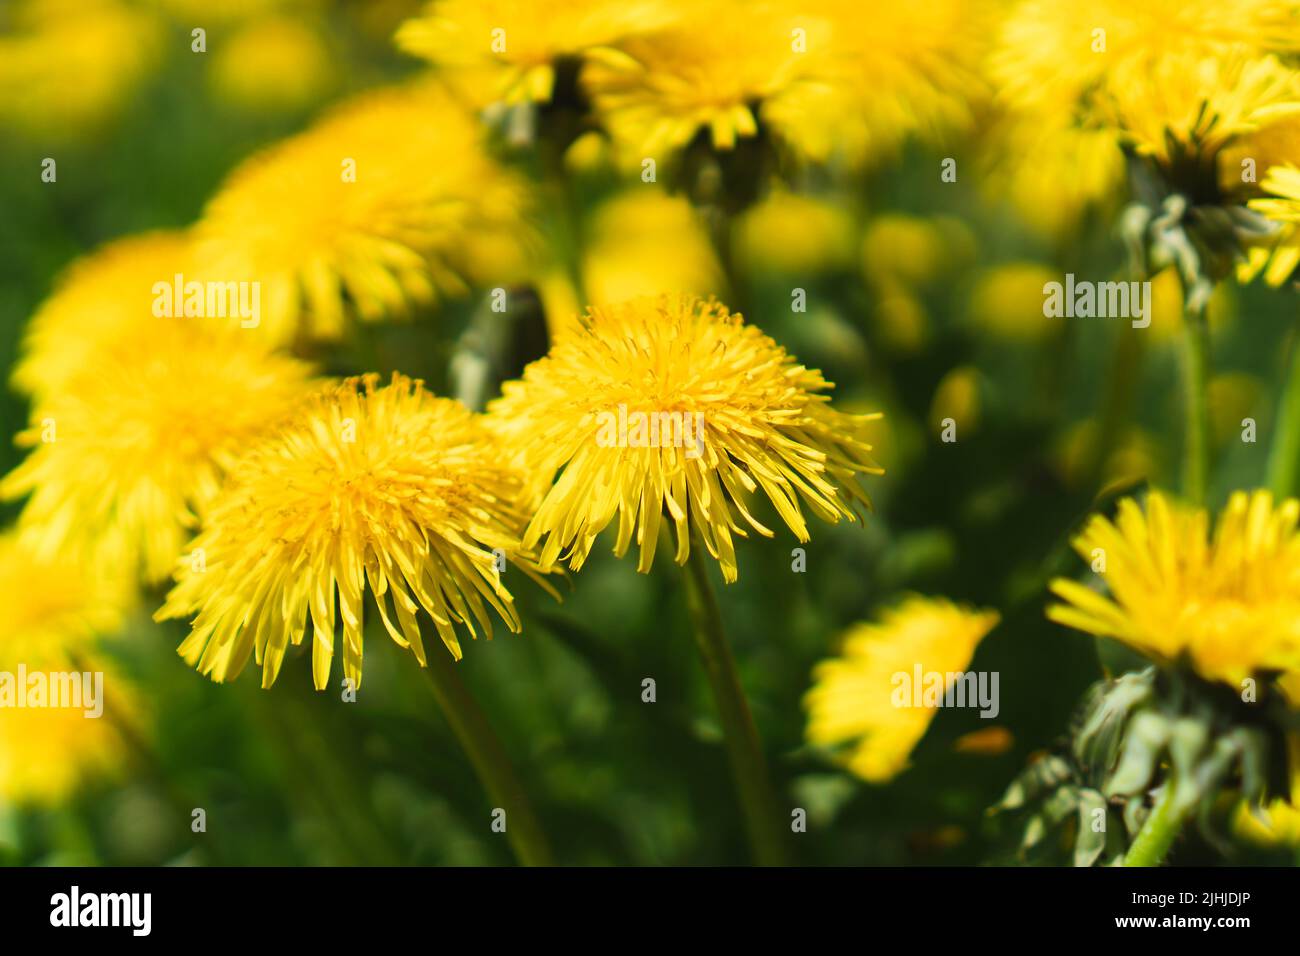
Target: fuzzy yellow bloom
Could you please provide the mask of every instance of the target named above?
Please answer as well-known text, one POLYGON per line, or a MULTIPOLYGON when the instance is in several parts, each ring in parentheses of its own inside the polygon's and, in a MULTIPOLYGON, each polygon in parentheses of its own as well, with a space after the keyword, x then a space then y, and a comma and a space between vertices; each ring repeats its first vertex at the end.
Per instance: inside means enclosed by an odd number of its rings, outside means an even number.
POLYGON ((751 494, 760 490, 801 542, 810 539, 800 503, 829 523, 856 516, 853 504, 870 505, 856 477, 880 472, 864 434, 875 415, 852 416, 833 409, 823 392, 830 387, 819 372, 800 366, 774 341, 717 302, 689 296, 664 296, 590 309, 576 329, 557 340, 548 356, 530 365, 489 408, 490 416, 542 488, 543 497, 523 539, 528 549, 540 542, 543 568, 563 559, 580 569, 602 529, 617 521, 616 555, 623 556, 635 537, 640 549, 639 571, 650 571, 665 510, 676 531, 677 563, 684 563, 696 533, 729 582, 738 577, 733 535, 747 536, 744 524, 766 537, 774 534, 748 510, 751 494))
POLYGON ((395 375, 390 386, 378 387, 374 375, 329 386, 309 400, 236 464, 190 550, 203 556, 202 568, 182 562, 176 584, 156 618, 192 617, 192 632, 179 648, 183 658, 220 683, 237 676, 254 653, 266 688, 274 684, 288 647, 302 643, 310 610, 313 679, 317 690, 327 687, 334 653, 336 621, 342 619, 343 675, 359 687, 362 671, 363 599, 368 585, 389 635, 424 665, 426 660, 417 614, 423 608, 454 658, 462 656, 455 625, 462 624, 476 637, 475 622, 491 637, 490 606, 516 633, 521 625, 497 563, 507 556, 531 574, 533 565, 518 550, 525 517, 516 505, 522 480, 480 419, 453 400, 434 397, 418 382, 395 375))
POLYGON ((550 101, 554 88, 558 63, 607 52, 610 45, 625 37, 660 26, 677 15, 678 0, 565 0, 544 4, 521 0, 434 0, 421 15, 404 23, 395 37, 399 48, 429 60, 448 73, 463 73, 457 86, 469 87, 482 106, 501 101, 508 103, 550 101))
POLYGON ((352 309, 363 321, 405 316, 413 304, 428 304, 439 296, 465 293, 476 244, 486 237, 519 234, 526 195, 519 180, 486 153, 480 124, 438 86, 427 84, 386 89, 362 95, 333 110, 312 128, 257 155, 238 168, 208 205, 196 230, 202 271, 221 281, 260 281, 263 320, 272 338, 285 343, 300 333, 329 339, 339 336, 352 309))
POLYGON ((122 677, 102 663, 88 658, 86 665, 103 674, 105 713, 98 717, 87 717, 84 707, 6 708, 0 711, 0 801, 22 804, 53 804, 71 796, 81 784, 98 776, 110 776, 122 766, 128 750, 109 711, 120 711, 133 716, 138 707, 133 693, 127 690, 122 677))
MULTIPOLYGON (((803 23, 791 8, 779 2, 738 3, 733 0, 700 0, 668 27, 629 38, 618 45, 623 57, 606 57, 588 64, 581 79, 606 127, 638 157, 683 147, 702 129, 718 149, 732 149, 738 139, 756 136, 760 122, 783 116, 781 100, 810 78, 810 58, 791 35, 803 23)), ((787 140, 794 129, 783 123, 787 140)), ((788 110, 793 121, 799 111, 788 110)))
MULTIPOLYGON (((96 639, 117 629, 132 598, 131 583, 113 569, 82 562, 45 560, 27 548, 14 532, 0 533, 0 592, 6 624, 0 642, 0 671, 15 680, 21 666, 29 674, 83 670, 106 671, 103 684, 106 708, 126 708, 131 705, 118 676, 95 655, 96 639)), ((11 699, 0 710, 0 800, 20 803, 57 801, 94 772, 114 769, 121 761, 122 743, 107 716, 85 717, 91 706, 17 708, 11 699)), ((25 693, 29 688, 15 684, 10 691, 25 693)))
POLYGON ((1094 515, 1072 544, 1106 584, 1106 594, 1069 579, 1055 579, 1050 588, 1064 603, 1049 606, 1048 616, 1059 623, 1095 635, 1117 639, 1163 664, 1186 659, 1201 676, 1236 686, 1246 678, 1263 672, 1300 670, 1300 502, 1290 499, 1276 505, 1268 491, 1234 492, 1210 535, 1210 514, 1151 492, 1144 508, 1133 498, 1121 500, 1115 521, 1094 515))
POLYGON ((975 611, 942 599, 911 595, 881 614, 878 622, 856 624, 846 633, 839 656, 820 662, 813 671, 813 686, 803 700, 809 717, 805 736, 811 744, 838 749, 847 769, 869 782, 887 782, 907 767, 910 754, 926 732, 945 696, 968 666, 979 643, 997 624, 1000 616, 992 610, 975 611), (924 675, 921 687, 914 686, 918 675, 924 675))
POLYGON ((721 282, 721 271, 707 233, 688 201, 642 185, 617 195, 595 210, 589 230, 590 238, 584 253, 583 276, 587 293, 594 304, 614 303, 667 290, 705 295, 721 282))
POLYGON ((66 560, 48 559, 31 550, 12 530, 0 534, 0 592, 4 597, 5 631, 0 646, 0 671, 22 662, 32 666, 62 667, 77 655, 92 652, 97 637, 117 630, 134 596, 129 578, 116 568, 66 560))
POLYGON ((300 109, 318 100, 333 86, 337 76, 322 32, 298 19, 284 16, 256 20, 242 27, 212 52, 209 82, 218 98, 248 113, 269 114, 300 109))
POLYGON ((1207 57, 1171 54, 1132 70, 1129 76, 1114 79, 1108 95, 1098 109, 1101 120, 1114 125, 1139 153, 1152 156, 1166 165, 1185 161, 1189 157, 1206 157, 1211 169, 1210 182, 1215 183, 1214 159, 1226 145, 1276 123, 1295 122, 1300 115, 1300 73, 1282 64, 1275 56, 1251 57, 1238 50, 1221 56, 1207 57))
POLYGON ((11 381, 17 389, 41 399, 64 388, 70 378, 83 370, 115 338, 161 321, 153 316, 154 282, 172 283, 175 274, 193 274, 188 235, 179 231, 158 231, 115 240, 70 265, 58 279, 53 293, 43 302, 24 329, 22 356, 13 371, 11 381))
POLYGON ((1300 50, 1300 5, 1293 0, 1243 0, 1227 5, 1211 0, 1147 0, 1139 4, 1122 0, 1096 0, 1087 4, 1060 3, 1055 0, 1020 0, 1003 19, 989 69, 1001 94, 1017 107, 1074 107, 1095 90, 1115 87, 1141 73, 1143 67, 1167 55, 1211 57, 1238 49, 1254 55, 1300 50))
POLYGON ((157 64, 163 35, 157 18, 140 8, 113 0, 17 0, 6 5, 0 20, 0 134, 16 131, 45 142, 64 142, 92 136, 120 113, 157 64))
POLYGON ((24 462, 0 482, 0 495, 11 499, 31 494, 18 522, 23 538, 43 557, 82 561, 137 571, 151 581, 168 576, 198 513, 215 494, 225 469, 250 441, 307 391, 308 367, 293 359, 269 353, 255 331, 202 324, 207 320, 178 317, 139 322, 96 349, 93 362, 44 395, 31 411, 31 425, 17 436, 17 443, 32 450, 24 462))

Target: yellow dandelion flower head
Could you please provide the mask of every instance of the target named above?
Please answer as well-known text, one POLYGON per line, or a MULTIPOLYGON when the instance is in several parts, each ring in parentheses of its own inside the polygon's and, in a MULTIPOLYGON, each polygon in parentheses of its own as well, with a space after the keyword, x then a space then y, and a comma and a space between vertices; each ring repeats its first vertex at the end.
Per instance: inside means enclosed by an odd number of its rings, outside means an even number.
POLYGON ((1070 232, 1091 212, 1108 213, 1123 193, 1127 175, 1119 131, 1076 123, 1066 110, 1039 114, 1009 114, 996 125, 983 160, 990 167, 981 177, 981 187, 993 200, 1008 198, 1027 225, 1043 235, 1058 237, 1070 232))
POLYGON ((769 538, 773 534, 748 508, 750 494, 760 490, 801 542, 810 538, 800 503, 828 523, 856 515, 853 504, 871 505, 857 481, 859 474, 880 474, 864 434, 877 415, 849 415, 832 408, 824 391, 830 387, 819 372, 801 366, 769 337, 718 302, 685 295, 669 295, 590 309, 575 328, 556 341, 549 355, 527 367, 521 380, 508 383, 488 411, 544 492, 524 537, 525 548, 541 545, 540 564, 548 568, 561 559, 580 569, 600 532, 617 520, 616 555, 624 556, 634 536, 640 548, 639 571, 651 570, 665 508, 677 534, 677 563, 685 563, 694 533, 720 564, 726 581, 738 577, 733 535, 746 536, 748 527, 769 538))
POLYGON ((1233 685, 1259 672, 1300 670, 1300 502, 1290 499, 1276 505, 1268 491, 1234 492, 1210 535, 1210 514, 1151 492, 1144 508, 1133 498, 1121 500, 1115 520, 1094 515, 1073 542, 1076 551, 1098 570, 1106 594, 1067 578, 1052 581, 1051 590, 1064 602, 1050 606, 1047 615, 1054 621, 1091 634, 1115 639, 1164 664, 1184 657, 1201 676, 1233 685))
POLYGON ((266 150, 237 169, 207 207, 197 229, 198 253, 205 272, 220 280, 260 281, 263 321, 279 341, 291 340, 297 332, 332 339, 343 332, 346 303, 363 320, 405 316, 413 305, 468 291, 465 276, 480 236, 520 232, 525 195, 520 180, 486 153, 481 127, 444 90, 427 83, 372 92, 345 103, 307 131, 266 150))
POLYGON ((192 546, 206 558, 200 571, 182 562, 176 584, 157 618, 192 616, 192 630, 179 652, 202 672, 220 683, 237 676, 254 653, 266 688, 275 682, 288 647, 302 643, 310 610, 313 679, 317 690, 326 688, 334 655, 336 619, 342 618, 344 676, 359 686, 362 668, 363 598, 368 583, 388 634, 426 664, 417 613, 423 608, 454 658, 462 657, 455 626, 462 623, 476 637, 476 624, 492 636, 488 606, 515 632, 521 625, 497 566, 502 554, 531 570, 517 543, 526 519, 517 505, 521 480, 480 418, 455 401, 432 396, 420 383, 395 374, 390 385, 377 388, 376 376, 348 380, 319 391, 236 464, 192 546))
POLYGON ((139 324, 96 352, 95 361, 33 406, 30 426, 16 437, 19 445, 32 449, 27 458, 0 482, 0 493, 9 499, 31 494, 19 518, 20 533, 46 559, 82 560, 138 571, 151 581, 168 576, 199 510, 214 496, 225 468, 250 440, 307 390, 308 367, 293 359, 269 353, 254 331, 204 325, 198 319, 162 318, 139 324))
POLYGON ((329 49, 320 29, 293 17, 281 16, 255 20, 241 27, 212 53, 209 82, 217 97, 248 113, 267 114, 300 109, 320 99, 334 84, 336 76, 329 49))
MULTIPOLYGON (((802 21, 785 4, 770 2, 738 4, 735 0, 701 0, 668 26, 636 35, 618 44, 619 55, 593 59, 583 70, 582 81, 598 114, 615 139, 638 157, 685 146, 703 129, 717 149, 733 149, 738 139, 757 136, 761 117, 780 117, 779 100, 810 78, 813 56, 800 52, 791 35, 802 21)), ((787 137, 797 147, 797 137, 787 137)))
POLYGON ((96 639, 117 629, 132 599, 130 581, 116 569, 72 561, 50 561, 33 552, 13 530, 0 534, 0 592, 6 596, 6 626, 4 639, 0 639, 0 660, 4 669, 22 661, 30 666, 54 666, 92 648, 96 639))
POLYGON ((146 80, 159 58, 162 34, 158 20, 150 13, 114 0, 18 0, 0 21, 0 130, 10 129, 48 142, 81 138, 100 129, 123 109, 133 92, 146 80))
POLYGON ((138 696, 115 670, 96 658, 87 658, 77 665, 102 675, 103 712, 97 717, 88 716, 85 706, 5 708, 0 723, 0 802, 47 805, 58 803, 95 778, 114 775, 127 759, 128 751, 115 718, 120 715, 134 718, 141 708, 138 696))
POLYGON ((1146 0, 1140 4, 1119 0, 1099 0, 1086 4, 1062 3, 1055 0, 1021 0, 1004 19, 988 65, 995 84, 1007 101, 1021 108, 1076 109, 1096 88, 1116 88, 1141 73, 1144 67, 1169 54, 1202 58, 1224 54, 1238 46, 1253 54, 1300 50, 1300 7, 1295 0, 1244 0, 1228 5, 1209 0, 1146 0))
POLYGON ((563 0, 543 5, 522 0, 433 0, 422 15, 403 23, 395 38, 399 48, 430 61, 446 71, 463 72, 477 82, 461 85, 478 86, 475 96, 482 106, 501 101, 508 103, 550 101, 554 88, 557 62, 603 51, 620 39, 651 29, 672 19, 678 0, 563 0))
POLYGON ((761 273, 770 270, 789 275, 821 274, 842 267, 852 258, 855 228, 853 218, 842 205, 831 198, 802 195, 784 190, 776 190, 745 212, 736 224, 738 255, 747 265, 761 273))
POLYGON ((849 771, 870 782, 887 782, 907 767, 911 753, 926 732, 945 696, 968 666, 980 641, 997 625, 1000 616, 993 610, 972 610, 945 599, 908 595, 896 606, 882 613, 878 621, 854 625, 846 634, 839 655, 819 663, 813 671, 813 685, 803 700, 808 716, 806 739, 816 746, 836 748, 849 771))
POLYGON ((801 56, 815 81, 802 83, 768 109, 768 119, 793 131, 804 154, 822 160, 838 153, 851 163, 894 156, 903 140, 914 135, 934 142, 971 126, 973 105, 988 98, 988 89, 981 66, 990 33, 992 6, 983 0, 936 0, 924 4, 864 3, 859 0, 818 0, 794 21, 808 35, 808 51, 801 56))
POLYGON ((1270 125, 1300 118, 1300 74, 1272 56, 1251 57, 1238 48, 1233 53, 1211 57, 1171 54, 1135 69, 1118 71, 1129 75, 1114 82, 1104 104, 1098 108, 1103 121, 1110 120, 1140 154, 1149 155, 1165 163, 1177 162, 1181 155, 1216 158, 1225 146, 1270 125))
POLYGON ((583 274, 588 295, 594 303, 615 303, 668 290, 704 294, 721 282, 721 270, 704 226, 686 199, 644 186, 624 191, 601 205, 594 213, 590 229, 590 240, 585 252, 583 274))
POLYGON ((172 283, 175 274, 191 274, 188 236, 180 231, 158 231, 115 240, 75 262, 63 272, 50 296, 43 302, 24 329, 22 357, 15 365, 10 381, 19 390, 39 399, 65 387, 68 380, 86 367, 107 344, 127 330, 145 324, 153 327, 159 320, 153 317, 154 282, 172 283))

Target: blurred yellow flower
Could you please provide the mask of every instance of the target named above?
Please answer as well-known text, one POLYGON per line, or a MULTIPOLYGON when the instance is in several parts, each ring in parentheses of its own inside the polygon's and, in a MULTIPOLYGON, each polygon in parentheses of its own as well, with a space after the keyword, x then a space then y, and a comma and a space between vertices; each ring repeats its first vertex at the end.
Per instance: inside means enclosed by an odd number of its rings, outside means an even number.
POLYGON ((896 213, 889 213, 873 217, 863 236, 861 254, 865 273, 873 283, 885 283, 895 280, 914 286, 932 281, 949 266, 944 234, 937 222, 925 218, 896 213))
MULTIPOLYGON (((0 642, 0 670, 15 679, 21 666, 28 672, 104 671, 104 709, 129 707, 119 676, 105 666, 94 650, 97 639, 118 629, 132 597, 130 582, 114 568, 70 560, 49 561, 30 551, 13 531, 0 533, 0 594, 4 594, 5 626, 0 642)), ((123 747, 109 715, 86 717, 88 707, 14 707, 11 703, 0 710, 0 801, 44 803, 58 801, 94 772, 113 769, 120 761, 123 747)))
POLYGON ((953 369, 942 378, 933 394, 930 410, 930 423, 933 430, 937 432, 943 428, 945 420, 950 419, 956 424, 958 435, 967 436, 974 433, 979 426, 981 409, 980 394, 980 374, 975 367, 967 365, 953 369))
POLYGON ((1114 79, 1104 103, 1098 108, 1102 121, 1112 123, 1140 154, 1150 155, 1166 165, 1187 163, 1189 159, 1208 164, 1210 185, 1218 184, 1216 157, 1225 146, 1272 124, 1300 118, 1300 75, 1273 56, 1253 58, 1238 50, 1221 56, 1209 57, 1170 54, 1134 69, 1129 76, 1114 79))
POLYGON ((935 144, 951 141, 953 135, 970 129, 976 110, 990 95, 981 65, 993 27, 994 4, 981 0, 932 0, 923 4, 854 0, 817 0, 799 5, 797 22, 808 34, 807 70, 814 82, 800 84, 790 96, 777 101, 769 111, 774 122, 797 132, 799 151, 821 161, 837 156, 854 165, 894 156, 905 139, 914 136, 935 144))
POLYGON ((626 191, 601 205, 594 213, 584 257, 583 278, 591 302, 601 305, 669 291, 704 295, 722 283, 721 271, 705 229, 688 201, 642 185, 626 191))
POLYGON ((249 113, 274 113, 301 109, 320 99, 333 86, 335 73, 330 54, 320 31, 299 20, 285 16, 255 20, 241 27, 211 53, 209 80, 217 98, 249 113))
POLYGON ((19 0, 0 17, 0 132, 8 130, 47 142, 60 142, 92 136, 118 115, 157 65, 163 35, 156 16, 113 0, 19 0))
POLYGON ((307 389, 307 367, 295 360, 271 354, 252 330, 202 325, 200 319, 162 318, 138 325, 95 350, 94 361, 43 397, 32 410, 30 426, 16 437, 19 444, 32 449, 26 460, 0 482, 0 494, 11 499, 31 494, 18 520, 22 535, 44 559, 81 561, 121 568, 155 581, 170 574, 197 512, 215 495, 224 471, 255 434, 263 430, 307 389))
POLYGON ((982 271, 977 277, 969 297, 969 314, 974 324, 980 329, 1002 339, 1024 342, 1041 341, 1058 325, 1058 321, 1046 317, 1044 288, 1047 283, 1060 280, 1060 274, 1039 263, 1028 261, 1011 261, 982 271))
POLYGON ((332 339, 343 332, 345 316, 353 312, 364 321, 406 316, 412 303, 427 304, 440 295, 465 294, 473 249, 484 234, 521 233, 526 195, 521 181, 487 154, 478 122, 435 85, 426 84, 379 90, 356 98, 335 109, 312 128, 253 157, 235 171, 207 207, 197 230, 197 253, 205 273, 222 280, 260 281, 265 325, 277 341, 291 341, 297 333, 332 339))
POLYGON ((508 382, 488 411, 545 494, 523 537, 526 549, 542 542, 540 562, 547 569, 560 559, 579 570, 600 532, 617 519, 616 555, 625 555, 635 536, 640 549, 639 571, 651 570, 665 508, 676 530, 678 564, 685 562, 695 533, 730 583, 738 577, 733 535, 747 536, 741 521, 765 537, 773 534, 748 509, 751 494, 760 490, 801 542, 810 539, 800 502, 825 521, 856 517, 855 504, 870 507, 857 476, 880 473, 864 435, 874 415, 851 416, 831 408, 824 391, 830 387, 820 373, 801 366, 770 338, 715 301, 688 296, 666 296, 589 309, 578 328, 556 341, 548 356, 528 366, 520 381, 508 382))
POLYGON ((607 52, 609 46, 622 38, 663 25, 677 15, 677 0, 563 0, 545 5, 523 0, 433 0, 422 14, 404 23, 395 35, 399 48, 431 61, 471 94, 479 105, 550 101, 554 88, 558 63, 607 52))
POLYGON ((1166 55, 1207 57, 1225 54, 1236 48, 1255 54, 1300 50, 1300 8, 1294 0, 1243 0, 1227 5, 1211 0, 1145 0, 1139 4, 1121 0, 1095 0, 1087 4, 1060 3, 1055 0, 1022 0, 1014 5, 1001 23, 997 45, 990 58, 990 72, 1001 94, 1018 108, 1073 110, 1098 89, 1113 88, 1140 75, 1144 67, 1166 55))
POLYGON ((814 275, 834 270, 846 264, 853 257, 854 227, 852 218, 840 203, 777 189, 744 213, 735 224, 737 232, 737 257, 756 275, 774 271, 787 275, 814 275))
POLYGON ((97 659, 86 659, 85 665, 103 673, 104 713, 97 718, 87 717, 83 707, 6 708, 0 712, 0 801, 22 804, 54 804, 70 797, 90 779, 113 776, 125 762, 128 751, 113 715, 132 720, 139 707, 136 697, 119 674, 97 659))
POLYGON ((172 283, 176 273, 194 277, 188 235, 178 231, 159 231, 115 240, 70 265, 56 281, 55 288, 24 328, 22 356, 13 369, 11 381, 16 388, 40 399, 64 388, 68 380, 87 367, 110 342, 131 330, 158 324, 153 316, 154 282, 172 283))
POLYGON ((762 0, 742 4, 732 0, 701 0, 684 6, 685 13, 667 27, 626 38, 617 46, 622 56, 605 56, 586 65, 581 80, 606 128, 638 159, 685 146, 702 130, 718 150, 732 149, 738 139, 757 136, 760 121, 775 125, 778 136, 797 149, 804 110, 782 110, 781 98, 792 94, 810 75, 810 63, 818 54, 800 50, 796 32, 808 23, 785 3, 762 0))
POLYGON ((872 783, 887 782, 907 767, 910 755, 924 735, 949 689, 953 689, 969 664, 980 641, 998 624, 999 616, 994 610, 975 611, 944 599, 909 595, 894 607, 883 611, 878 622, 860 623, 847 630, 838 656, 818 663, 813 672, 813 685, 803 700, 809 717, 805 736, 811 744, 834 749, 849 771, 872 783), (924 675, 918 688, 916 674, 924 675), (939 690, 927 697, 925 689, 939 690))
POLYGON ((0 594, 5 595, 5 636, 0 639, 0 670, 10 669, 20 661, 32 666, 64 667, 76 656, 92 652, 97 638, 116 631, 133 599, 132 581, 115 567, 43 557, 28 547, 13 530, 0 533, 0 594))
POLYGON ((1297 532, 1300 502, 1290 499, 1276 505, 1268 491, 1234 492, 1211 534, 1209 513, 1170 500, 1157 491, 1148 495, 1145 510, 1132 497, 1120 501, 1115 522, 1096 514, 1073 542, 1076 551, 1098 571, 1108 595, 1069 579, 1054 579, 1050 589, 1066 603, 1049 606, 1048 615, 1054 621, 1094 635, 1115 638, 1159 662, 1168 663, 1185 657, 1201 676, 1233 685, 1258 673, 1300 670, 1300 536, 1297 532))
POLYGON ((532 575, 532 565, 518 550, 525 518, 517 506, 522 480, 480 418, 453 400, 434 397, 418 382, 395 374, 390 385, 378 388, 376 376, 348 380, 320 391, 239 460, 191 547, 205 556, 204 568, 181 564, 176 584, 156 618, 192 617, 192 631, 179 650, 185 660, 219 683, 237 677, 253 654, 262 669, 262 687, 273 685, 289 646, 302 644, 310 610, 313 683, 318 690, 328 686, 338 618, 342 620, 343 672, 356 688, 362 677, 363 600, 368 583, 386 631, 424 666, 426 661, 417 614, 423 608, 452 656, 462 657, 455 625, 462 624, 476 637, 475 622, 491 638, 490 606, 515 633, 521 625, 497 563, 508 557, 532 575))

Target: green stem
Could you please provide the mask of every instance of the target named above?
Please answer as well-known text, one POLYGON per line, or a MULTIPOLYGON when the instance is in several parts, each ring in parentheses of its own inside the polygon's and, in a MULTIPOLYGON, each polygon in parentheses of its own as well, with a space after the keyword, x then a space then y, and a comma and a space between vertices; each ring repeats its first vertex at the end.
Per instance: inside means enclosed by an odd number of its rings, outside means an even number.
POLYGON ((1268 463, 1268 485, 1276 498, 1293 497, 1297 492, 1297 473, 1300 469, 1300 328, 1292 335, 1290 365, 1287 379, 1280 402, 1271 445, 1268 463))
POLYGON ((735 663, 723 631, 721 616, 702 556, 702 548, 697 540, 692 546, 685 568, 687 597, 696 643, 718 710, 731 767, 755 859, 762 866, 780 866, 786 863, 783 817, 779 811, 754 722, 740 682, 735 663))
POLYGON ((1161 864, 1179 833, 1188 814, 1187 808, 1180 807, 1176 799, 1176 789, 1172 780, 1166 783, 1164 792, 1141 828, 1124 858, 1123 865, 1127 867, 1153 867, 1161 864))
POLYGON ((477 775, 495 806, 506 811, 506 835, 520 862, 527 866, 550 866, 553 862, 551 850, 524 790, 504 749, 483 712, 456 672, 457 663, 439 647, 428 655, 427 673, 439 704, 454 733, 473 765, 477 775))
POLYGON ((1209 343, 1208 326, 1204 310, 1187 309, 1184 316, 1185 334, 1184 368, 1185 434, 1183 489, 1188 500, 1194 505, 1202 506, 1206 504, 1210 454, 1208 404, 1209 360, 1209 343))

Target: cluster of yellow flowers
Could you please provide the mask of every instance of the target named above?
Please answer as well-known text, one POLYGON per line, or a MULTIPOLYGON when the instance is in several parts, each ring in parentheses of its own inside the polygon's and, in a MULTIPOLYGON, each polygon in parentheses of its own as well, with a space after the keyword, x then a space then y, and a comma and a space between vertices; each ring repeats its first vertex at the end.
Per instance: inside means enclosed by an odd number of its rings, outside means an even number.
MULTIPOLYGON (((833 524, 871 506, 860 477, 880 474, 869 439, 873 417, 833 409, 826 379, 710 296, 721 268, 698 232, 676 294, 642 296, 638 278, 590 269, 597 292, 483 415, 400 375, 321 381, 302 345, 344 337, 350 322, 390 320, 505 276, 541 279, 526 179, 495 155, 475 108, 533 110, 563 96, 583 97, 619 155, 636 161, 703 143, 720 152, 762 135, 803 160, 859 165, 892 153, 911 136, 941 140, 989 115, 1013 196, 1053 230, 1119 195, 1126 153, 1150 160, 1172 176, 1208 175, 1208 188, 1281 224, 1242 267, 1281 281, 1299 262, 1300 143, 1300 1, 1243 0, 1230 8, 1203 0, 1102 1, 1085 12, 1050 0, 941 0, 932 4, 710 0, 576 0, 554 7, 497 0, 440 0, 397 32, 399 46, 434 63, 437 75, 355 98, 234 170, 190 229, 118 239, 70 268, 31 321, 12 383, 33 400, 25 462, 0 482, 0 495, 26 501, 16 529, 0 537, 0 583, 23 604, 0 662, 98 653, 91 636, 113 631, 140 586, 176 579, 156 617, 188 619, 183 658, 218 682, 256 662, 268 688, 310 623, 314 686, 328 686, 339 630, 345 679, 361 683, 366 590, 391 638, 427 664, 418 614, 427 614, 450 655, 461 657, 458 628, 491 635, 493 614, 515 632, 522 624, 502 577, 506 560, 543 585, 561 561, 580 571, 601 532, 612 529, 617 556, 636 546, 646 573, 671 521, 678 564, 702 547, 731 582, 740 574, 734 537, 774 534, 750 508, 764 500, 800 542, 810 538, 806 512, 833 524), (266 299, 252 327, 214 316, 159 316, 151 289, 176 277, 196 283, 255 284, 266 299), (652 423, 638 441, 625 428, 636 415, 652 423)), ((1154 494, 1090 522, 1075 544, 1087 561, 1104 551, 1108 597, 1073 581, 1054 581, 1052 619, 1227 684, 1280 672, 1287 690, 1300 690, 1300 502, 1236 493, 1210 535, 1208 512, 1154 494)), ((807 702, 811 742, 846 749, 845 764, 868 781, 900 773, 936 709, 889 706, 890 675, 921 659, 931 671, 963 671, 998 613, 915 596, 847 634, 841 656, 819 665, 807 702)), ((626 201, 634 218, 678 222, 691 209, 659 194, 626 201)), ((0 777, 21 762, 9 720, 0 725, 0 777)), ((624 243, 628 209, 616 206, 596 238, 624 243)), ((108 728, 103 744, 81 734, 77 744, 98 761, 119 745, 108 728)), ((0 45, 0 71, 33 66, 40 47, 10 59, 0 45)), ((32 792, 69 785, 54 778, 16 785, 32 792)))

